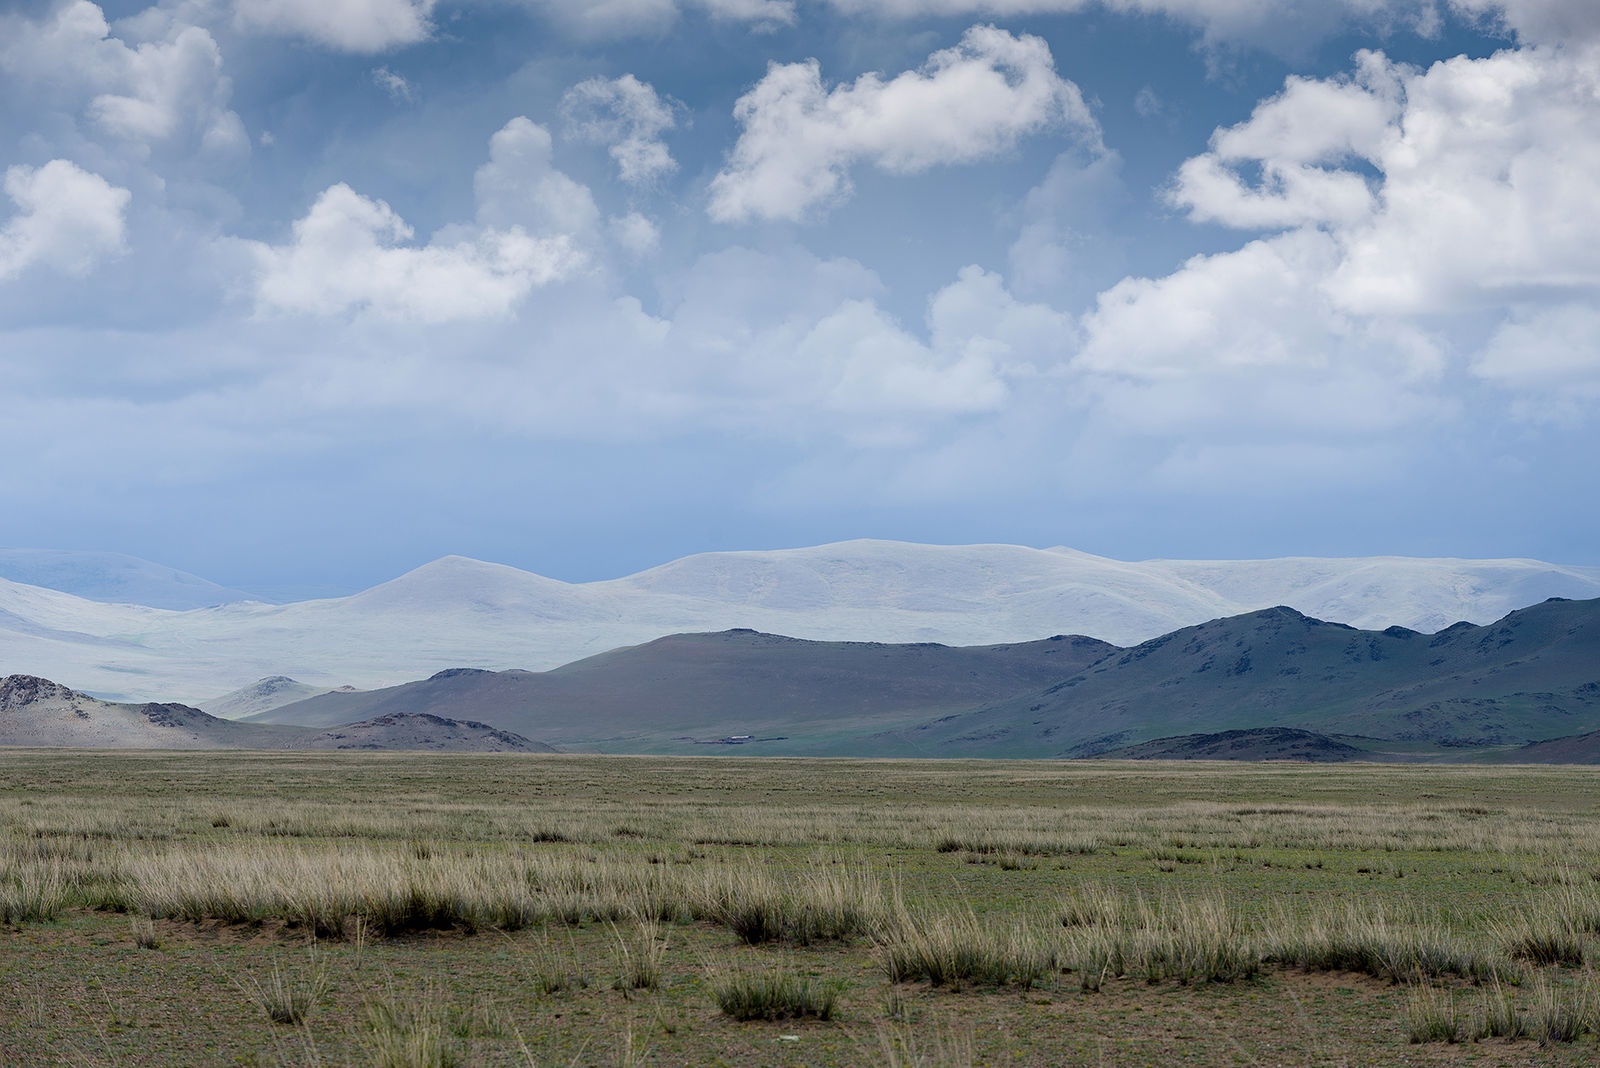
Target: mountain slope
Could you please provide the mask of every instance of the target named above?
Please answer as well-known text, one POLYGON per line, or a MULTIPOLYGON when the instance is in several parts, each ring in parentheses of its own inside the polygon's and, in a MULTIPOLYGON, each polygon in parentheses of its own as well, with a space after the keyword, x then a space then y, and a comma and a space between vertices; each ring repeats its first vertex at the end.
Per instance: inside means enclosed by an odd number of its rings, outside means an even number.
POLYGON ((1286 760, 1322 763, 1373 759, 1368 751, 1322 734, 1290 728, 1257 728, 1159 739, 1100 754, 1103 758, 1146 760, 1223 760, 1246 761, 1286 760))
POLYGON ((549 672, 450 670, 418 682, 376 691, 326 694, 254 716, 251 721, 316 725, 400 712, 466 716, 561 745, 606 750, 685 748, 696 742, 738 735, 785 735, 785 752, 834 752, 840 738, 1033 690, 1095 662, 1116 648, 1091 638, 1063 637, 1013 645, 959 648, 928 644, 823 643, 737 630, 713 634, 681 634, 588 658, 549 672))
POLYGON ((195 575, 132 556, 115 553, 11 548, 0 548, 0 579, 68 593, 91 601, 181 610, 242 601, 261 600, 247 592, 221 586, 195 575))
POLYGON ((482 724, 430 716, 397 716, 317 730, 292 727, 241 724, 212 717, 197 709, 173 703, 119 704, 103 702, 45 679, 21 674, 0 678, 0 746, 177 749, 313 749, 332 748, 550 752, 552 748, 482 724))
POLYGON ((311 686, 282 675, 267 677, 218 697, 201 702, 200 707, 209 714, 224 719, 240 719, 312 697, 327 691, 325 687, 311 686))
POLYGON ((180 612, 89 601, 60 592, 0 580, 0 669, 58 676, 108 698, 202 701, 268 676, 286 675, 318 688, 387 686, 453 667, 544 669, 667 634, 743 627, 825 641, 929 642, 966 646, 1028 641, 1051 633, 1080 633, 1127 645, 1204 621, 1284 603, 1313 616, 1376 628, 1397 624, 1428 630, 1460 618, 1485 623, 1544 596, 1600 597, 1600 570, 1518 561, 1375 559, 1217 562, 1171 561, 1122 562, 1064 549, 1041 550, 1005 545, 939 546, 855 540, 809 549, 696 555, 625 578, 572 585, 502 566, 449 556, 355 596, 282 605, 235 603, 180 612))
POLYGON ((1396 627, 1377 633, 1311 619, 1289 608, 1275 608, 1185 628, 1112 656, 1040 692, 927 722, 882 742, 909 745, 940 755, 1090 755, 1156 738, 1248 728, 1279 727, 1448 745, 1505 745, 1600 728, 1600 601, 1551 601, 1516 612, 1489 626, 1458 624, 1431 636, 1396 627))

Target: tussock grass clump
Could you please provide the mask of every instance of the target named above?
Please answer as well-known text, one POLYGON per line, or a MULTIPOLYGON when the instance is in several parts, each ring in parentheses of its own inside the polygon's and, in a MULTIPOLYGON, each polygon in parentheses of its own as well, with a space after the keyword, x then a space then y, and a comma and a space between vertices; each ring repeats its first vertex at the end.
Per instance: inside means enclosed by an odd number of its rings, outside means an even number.
POLYGON ((1259 973, 1262 956, 1240 918, 1218 897, 1173 897, 1157 903, 1139 893, 1125 894, 1103 885, 1090 883, 1075 887, 1061 903, 1060 920, 1068 930, 1065 945, 1069 967, 1079 974, 1082 990, 1098 990, 1107 976, 1137 975, 1154 984, 1171 978, 1185 985, 1191 981, 1234 982, 1253 978, 1259 973))
POLYGON ((617 974, 613 981, 613 989, 627 991, 657 988, 660 983, 666 943, 662 936, 659 922, 651 918, 640 917, 629 939, 613 924, 613 931, 617 945, 616 954, 617 974))
POLYGON ((1381 905, 1350 902, 1340 909, 1305 919, 1281 913, 1274 924, 1277 930, 1264 957, 1268 960, 1309 970, 1360 972, 1399 983, 1419 983, 1446 976, 1458 976, 1478 983, 1515 975, 1515 969, 1505 957, 1484 951, 1424 916, 1399 916, 1381 905))
POLYGON ((1072 886, 1060 903, 1060 921, 1063 927, 1123 927, 1138 924, 1149 914, 1149 905, 1143 895, 1123 893, 1104 883, 1089 882, 1072 886))
POLYGON ((835 1011, 840 990, 839 983, 821 981, 797 974, 784 964, 764 969, 731 969, 714 972, 709 977, 714 999, 723 1013, 739 1020, 798 1018, 812 1017, 829 1020, 835 1011))
POLYGON ((1526 910, 1495 929, 1498 939, 1510 955, 1541 965, 1557 964, 1580 965, 1584 962, 1590 935, 1600 933, 1600 896, 1592 886, 1579 881, 1568 872, 1566 877, 1555 883, 1552 891, 1538 899, 1526 910))
POLYGON ((881 882, 863 868, 824 867, 814 870, 787 886, 770 870, 744 868, 722 871, 707 881, 702 915, 725 926, 749 945, 783 941, 803 946, 817 941, 842 940, 869 934, 879 926, 886 911, 886 895, 881 882))
POLYGON ((880 934, 879 959, 885 974, 892 983, 927 979, 931 985, 958 987, 965 983, 1000 986, 1014 983, 1027 989, 1056 968, 1057 948, 1049 930, 1021 922, 1004 925, 982 923, 970 909, 944 913, 914 912, 897 899, 880 934))
POLYGON ((1584 962, 1588 939, 1582 931, 1573 926, 1568 917, 1553 909, 1540 909, 1535 912, 1519 915, 1494 929, 1498 940, 1508 955, 1527 960, 1537 965, 1580 965, 1584 962))
POLYGON ((930 1031, 906 1023, 896 1027, 878 1026, 877 1034, 881 1063, 888 1068, 969 1068, 974 1062, 971 1034, 941 1029, 930 1031))
POLYGON ((1527 1032, 1527 1023, 1518 1011, 1511 995, 1497 979, 1482 988, 1475 1016, 1472 1037, 1474 1041, 1495 1037, 1513 1039, 1523 1037, 1527 1032))
POLYGON ((445 991, 432 984, 417 993, 401 994, 391 988, 381 997, 366 1000, 366 1051, 374 1068, 450 1068, 470 1062, 470 1040, 479 1034, 501 1038, 510 1034, 509 1024, 492 1002, 481 998, 464 1007, 446 1002, 445 991))
POLYGON ((6 864, 0 872, 0 924, 47 921, 56 919, 67 902, 68 888, 64 870, 60 863, 46 860, 41 862, 6 864))
POLYGON ((1170 903, 1158 913, 1156 922, 1135 933, 1133 954, 1147 981, 1153 983, 1175 978, 1182 986, 1194 981, 1229 983, 1254 978, 1260 971, 1261 956, 1237 917, 1220 898, 1205 897, 1196 899, 1182 898, 1170 903))
POLYGON ((1461 1036, 1461 1028, 1455 1012, 1454 999, 1450 992, 1425 984, 1418 984, 1409 988, 1406 999, 1406 1014, 1409 1041, 1415 1044, 1434 1042, 1457 1042, 1461 1036))
POLYGON ((133 916, 130 923, 132 939, 138 948, 153 950, 159 948, 159 943, 153 919, 147 916, 133 916))
POLYGON ((325 969, 314 948, 310 952, 307 966, 303 974, 291 975, 285 971, 280 960, 274 959, 267 979, 248 978, 237 984, 261 1009, 269 1019, 276 1023, 290 1025, 299 1024, 326 994, 331 985, 325 969))
POLYGON ((1593 973, 1585 973, 1582 980, 1575 985, 1560 986, 1543 974, 1536 975, 1532 984, 1532 1006, 1526 1018, 1526 1031, 1542 1044, 1573 1042, 1596 1028, 1593 973))

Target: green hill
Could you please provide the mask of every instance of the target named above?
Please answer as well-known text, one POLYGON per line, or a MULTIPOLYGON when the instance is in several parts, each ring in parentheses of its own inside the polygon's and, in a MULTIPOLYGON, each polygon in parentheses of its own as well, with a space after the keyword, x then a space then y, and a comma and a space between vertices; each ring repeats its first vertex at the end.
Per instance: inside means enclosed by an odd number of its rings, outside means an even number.
POLYGON ((890 731, 876 739, 876 745, 956 756, 1086 756, 1159 738, 1254 728, 1284 727, 1452 747, 1513 745, 1600 728, 1600 601, 1552 600, 1481 627, 1460 623, 1431 636, 1397 627, 1376 633, 1311 619, 1289 608, 1274 608, 1185 628, 1118 653, 1033 694, 926 721, 909 731, 890 731))

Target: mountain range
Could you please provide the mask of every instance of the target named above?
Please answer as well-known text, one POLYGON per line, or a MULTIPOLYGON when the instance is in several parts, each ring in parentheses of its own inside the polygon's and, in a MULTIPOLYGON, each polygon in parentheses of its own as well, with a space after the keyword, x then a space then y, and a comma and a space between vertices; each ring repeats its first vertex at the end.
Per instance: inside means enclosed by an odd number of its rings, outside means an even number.
POLYGON ((385 715, 321 729, 247 724, 212 717, 197 709, 174 703, 123 704, 103 702, 43 678, 13 674, 0 679, 0 746, 179 749, 278 749, 440 750, 482 752, 551 752, 551 747, 479 723, 429 715, 385 715))
POLYGON ((752 752, 793 755, 985 757, 1175 756, 1175 749, 1127 750, 1157 739, 1183 741, 1176 749, 1223 756, 1242 745, 1256 754, 1325 759, 1411 759, 1480 753, 1600 731, 1600 602, 1551 599, 1484 626, 1460 623, 1430 635, 1397 626, 1374 631, 1321 621, 1284 606, 1213 620, 1126 648, 1080 636, 980 648, 803 641, 748 631, 678 635, 600 655, 549 672, 449 670, 422 681, 363 693, 326 694, 255 715, 251 720, 316 726, 366 716, 411 712, 466 717, 572 749, 626 752, 691 752, 707 744, 739 745, 752 752))
MULTIPOLYGON (((937 546, 881 541, 854 541, 800 549, 700 554, 616 580, 569 584, 501 565, 450 556, 352 596, 277 605, 235 600, 181 609, 93 600, 64 590, 0 579, 0 671, 46 675, 112 701, 173 701, 245 715, 262 707, 223 703, 267 676, 286 676, 313 690, 382 687, 453 668, 544 670, 670 634, 748 628, 810 640, 979 646, 1026 643, 1050 634, 1077 633, 1127 647, 1191 625, 1283 604, 1311 616, 1371 629, 1437 630, 1459 620, 1483 624, 1548 597, 1600 597, 1600 568, 1562 566, 1527 560, 1466 561, 1399 558, 1124 562, 1070 550, 997 545, 937 546)), ((58 559, 55 571, 32 577, 72 586, 58 559)))

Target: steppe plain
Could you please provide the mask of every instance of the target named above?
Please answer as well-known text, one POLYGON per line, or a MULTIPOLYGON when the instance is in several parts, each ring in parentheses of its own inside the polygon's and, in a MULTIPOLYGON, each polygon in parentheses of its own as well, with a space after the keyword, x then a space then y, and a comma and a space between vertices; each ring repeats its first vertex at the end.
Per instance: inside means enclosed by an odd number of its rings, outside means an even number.
POLYGON ((984 761, 892 761, 384 753, 193 753, 8 750, 0 783, 0 1064, 1592 1064, 1596 1055, 1600 894, 1600 770, 1589 768, 984 761))

